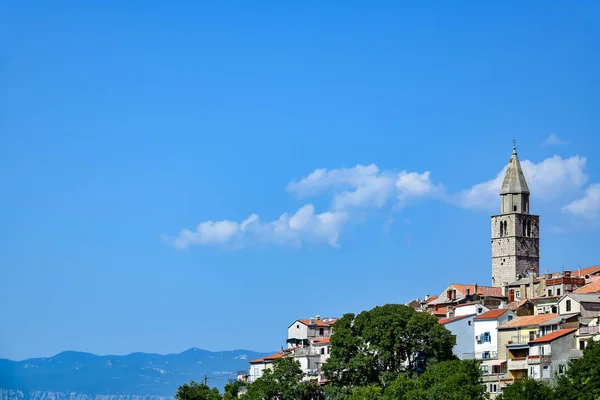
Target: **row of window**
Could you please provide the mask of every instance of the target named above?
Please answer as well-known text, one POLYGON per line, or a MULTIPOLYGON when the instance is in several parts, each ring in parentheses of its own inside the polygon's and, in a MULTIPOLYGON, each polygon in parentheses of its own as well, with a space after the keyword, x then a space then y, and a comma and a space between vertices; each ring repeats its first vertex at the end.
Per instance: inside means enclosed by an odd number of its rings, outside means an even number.
MULTIPOLYGON (((531 237, 532 233, 532 222, 531 220, 527 220, 527 222, 522 224, 522 236, 525 237, 531 237)), ((501 221, 500 224, 500 237, 502 237, 506 235, 508 235, 508 230, 507 221, 501 221)))

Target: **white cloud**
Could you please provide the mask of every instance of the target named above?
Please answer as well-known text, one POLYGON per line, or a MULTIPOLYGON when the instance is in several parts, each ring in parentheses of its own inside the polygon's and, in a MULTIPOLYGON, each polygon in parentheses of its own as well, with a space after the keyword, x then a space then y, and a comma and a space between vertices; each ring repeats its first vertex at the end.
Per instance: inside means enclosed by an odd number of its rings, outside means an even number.
POLYGON ((394 174, 387 172, 381 173, 375 164, 364 166, 360 164, 354 167, 328 170, 324 169, 316 169, 312 173, 296 182, 292 182, 288 184, 287 190, 301 198, 309 196, 314 196, 329 192, 335 192, 332 207, 336 210, 341 210, 349 208, 368 207, 381 207, 387 203, 394 193, 394 174))
POLYGON ((360 164, 354 167, 328 170, 324 169, 316 169, 312 173, 296 182, 291 182, 286 189, 290 192, 294 193, 299 197, 314 196, 329 192, 333 192, 332 208, 336 210, 345 210, 354 208, 371 207, 380 208, 387 204, 395 197, 403 204, 410 198, 425 197, 440 189, 431 180, 429 171, 422 173, 402 171, 399 173, 391 171, 382 171, 374 164, 364 166, 360 164))
MULTIPOLYGON (((341 232, 350 220, 357 224, 368 217, 364 209, 378 209, 393 205, 397 208, 405 207, 413 201, 426 198, 434 198, 452 203, 464 208, 491 211, 499 208, 499 192, 506 170, 506 165, 493 179, 475 185, 470 188, 454 194, 446 194, 443 185, 433 182, 430 171, 420 172, 381 170, 374 164, 360 165, 351 168, 329 169, 318 169, 297 181, 288 183, 287 190, 301 198, 305 197, 326 195, 331 197, 331 208, 317 215, 312 204, 305 205, 292 214, 284 213, 278 219, 268 222, 262 221, 256 213, 239 222, 229 220, 200 222, 194 229, 184 229, 173 239, 166 241, 177 248, 187 248, 194 245, 214 246, 237 248, 261 244, 300 247, 308 243, 324 243, 337 248, 341 232)), ((573 200, 573 194, 580 193, 588 179, 585 173, 586 158, 578 156, 564 158, 554 156, 537 163, 525 160, 521 163, 531 191, 537 201, 559 200, 568 201, 573 200)), ((600 184, 589 186, 584 197, 569 204, 563 208, 564 212, 591 218, 600 214, 600 184)), ((389 232, 392 221, 391 217, 384 226, 384 232, 389 232)))
MULTIPOLYGON (((584 171, 586 163, 586 157, 574 156, 564 159, 558 156, 553 156, 536 164, 528 160, 520 161, 532 195, 537 199, 547 200, 559 197, 567 190, 575 188, 580 189, 588 179, 584 171)), ((477 184, 470 188, 462 191, 451 200, 464 208, 484 210, 493 210, 499 206, 499 192, 507 168, 506 166, 491 180, 477 184)))
POLYGON ((262 222, 257 214, 253 214, 241 222, 225 220, 216 222, 208 221, 200 223, 195 230, 183 229, 175 239, 171 241, 172 245, 178 248, 185 249, 193 245, 242 246, 250 244, 271 243, 300 247, 303 243, 314 242, 324 242, 334 247, 338 247, 338 240, 341 228, 346 222, 349 216, 344 212, 326 212, 315 214, 313 205, 309 204, 302 207, 293 215, 283 214, 276 220, 271 222, 262 222))
POLYGON ((542 141, 540 145, 543 147, 553 146, 562 145, 566 145, 569 143, 568 142, 561 139, 560 139, 556 133, 552 133, 546 138, 542 141))
POLYGON ((563 207, 563 211, 579 216, 590 219, 596 218, 600 213, 600 184, 592 184, 587 188, 583 197, 570 203, 563 207))
POLYGON ((188 229, 183 229, 178 236, 174 243, 175 247, 184 248, 191 244, 207 245, 214 244, 220 244, 228 242, 235 236, 239 234, 240 226, 235 222, 227 220, 214 222, 210 221, 203 222, 197 225, 195 232, 188 229))
POLYGON ((398 176, 395 185, 398 192, 397 196, 400 204, 401 205, 405 204, 406 201, 411 198, 422 197, 428 196, 441 190, 441 186, 433 183, 430 178, 430 172, 428 171, 422 173, 402 171, 398 176))

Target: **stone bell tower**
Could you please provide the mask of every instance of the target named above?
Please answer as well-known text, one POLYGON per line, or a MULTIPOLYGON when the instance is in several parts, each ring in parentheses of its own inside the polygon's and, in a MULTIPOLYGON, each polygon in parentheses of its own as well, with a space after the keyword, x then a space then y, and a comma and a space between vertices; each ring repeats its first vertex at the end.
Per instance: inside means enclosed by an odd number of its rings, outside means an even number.
POLYGON ((535 273, 539 275, 539 216, 529 214, 530 202, 530 192, 517 155, 517 150, 515 144, 500 192, 501 206, 500 214, 491 217, 492 273, 492 286, 500 287, 504 283, 514 282, 520 276, 525 276, 533 268, 535 273))

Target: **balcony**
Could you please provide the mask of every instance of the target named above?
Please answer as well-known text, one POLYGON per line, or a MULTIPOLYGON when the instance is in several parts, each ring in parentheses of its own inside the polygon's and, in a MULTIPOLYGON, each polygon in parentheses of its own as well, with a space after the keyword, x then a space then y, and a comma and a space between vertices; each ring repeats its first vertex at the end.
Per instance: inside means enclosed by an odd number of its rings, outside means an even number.
POLYGON ((598 326, 590 326, 580 327, 580 333, 581 335, 594 334, 600 333, 600 325, 596 325, 598 326))
POLYGON ((570 358, 573 359, 578 359, 582 357, 583 357, 583 351, 578 349, 571 349, 570 352, 570 358))
POLYGON ((475 352, 463 353, 462 355, 462 359, 466 360, 470 360, 475 359, 482 361, 493 360, 497 360, 498 358, 498 354, 496 351, 492 351, 482 352, 478 351, 480 352, 475 352))
POLYGON ((493 374, 494 373, 490 374, 482 375, 482 382, 485 383, 490 383, 502 381, 508 379, 508 374, 506 373, 499 373, 493 374))
POLYGON ((509 358, 507 364, 508 370, 525 370, 528 368, 527 357, 515 357, 513 358, 509 358))
POLYGON ((541 336, 538 331, 535 334, 531 335, 522 335, 512 336, 510 340, 511 341, 508 341, 507 345, 527 344, 532 340, 539 338, 541 336))
POLYGON ((531 365, 532 364, 550 364, 552 359, 550 355, 531 355, 527 357, 527 363, 531 365))

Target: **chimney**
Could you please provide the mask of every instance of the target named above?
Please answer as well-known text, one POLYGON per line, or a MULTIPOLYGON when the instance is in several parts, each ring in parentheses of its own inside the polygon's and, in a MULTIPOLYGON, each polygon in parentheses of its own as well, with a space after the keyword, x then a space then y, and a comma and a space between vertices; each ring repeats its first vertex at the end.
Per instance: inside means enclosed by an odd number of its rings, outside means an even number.
POLYGON ((424 301, 425 300, 427 302, 429 300, 430 296, 431 295, 427 294, 426 293, 424 301))
POLYGON ((452 300, 456 300, 456 291, 457 290, 453 289, 452 294, 452 300))
POLYGON ((320 314, 319 316, 317 313, 316 318, 316 320, 319 321, 321 320, 320 314))
POLYGON ((564 277, 570 277, 571 275, 571 271, 569 270, 565 270, 563 274, 564 274, 564 277))
POLYGON ((311 316, 309 321, 310 323, 310 325, 314 325, 315 324, 315 320, 314 317, 311 316))
POLYGON ((501 286, 502 292, 502 296, 504 297, 508 297, 508 283, 506 282, 502 282, 501 286))
POLYGON ((474 287, 474 294, 477 295, 478 293, 478 286, 477 282, 475 282, 474 287))
POLYGON ((509 303, 514 301, 514 289, 509 289, 508 295, 508 299, 509 303))
POLYGON ((447 291, 447 297, 448 299, 452 299, 452 291, 451 289, 447 291))
POLYGON ((466 288, 466 296, 470 296, 470 288, 466 288))

